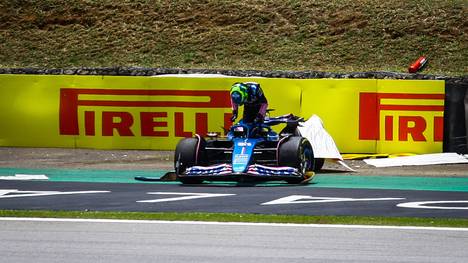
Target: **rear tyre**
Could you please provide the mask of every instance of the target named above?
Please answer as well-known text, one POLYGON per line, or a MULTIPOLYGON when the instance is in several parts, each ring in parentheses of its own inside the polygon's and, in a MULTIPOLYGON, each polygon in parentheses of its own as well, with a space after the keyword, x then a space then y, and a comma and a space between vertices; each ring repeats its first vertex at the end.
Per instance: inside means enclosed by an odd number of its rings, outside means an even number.
POLYGON ((206 142, 203 138, 185 138, 180 140, 176 147, 174 159, 174 165, 176 173, 177 178, 184 184, 197 184, 202 182, 203 180, 196 178, 192 178, 181 176, 186 170, 189 167, 202 164, 204 161, 204 150, 206 142))
POLYGON ((301 136, 299 129, 295 127, 291 127, 287 126, 281 130, 279 134, 283 136, 291 135, 292 136, 301 136))
POLYGON ((314 170, 313 168, 314 172, 319 172, 322 168, 324 164, 325 160, 324 158, 316 158, 315 161, 314 170))
POLYGON ((278 160, 278 164, 281 166, 287 166, 295 168, 298 170, 301 176, 300 177, 287 179, 286 182, 292 184, 296 184, 301 182, 306 179, 305 174, 308 171, 312 171, 314 166, 313 151, 311 145, 307 139, 303 137, 297 136, 292 136, 285 142, 280 145, 279 149, 278 160))

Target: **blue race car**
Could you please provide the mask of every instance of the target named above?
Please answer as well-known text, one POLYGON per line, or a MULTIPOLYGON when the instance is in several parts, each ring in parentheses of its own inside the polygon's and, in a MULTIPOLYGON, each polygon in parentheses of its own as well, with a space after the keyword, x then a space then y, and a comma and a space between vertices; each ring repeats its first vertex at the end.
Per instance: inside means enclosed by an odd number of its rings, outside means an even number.
POLYGON ((283 180, 292 185, 310 180, 312 175, 323 166, 323 159, 315 160, 312 147, 308 140, 301 136, 297 128, 300 122, 305 121, 301 118, 290 114, 277 117, 266 117, 263 123, 247 124, 241 121, 232 126, 225 137, 221 137, 216 134, 209 134, 206 139, 198 135, 192 138, 181 139, 176 147, 174 161, 176 176, 183 184, 196 184, 201 183, 205 180, 210 181, 260 181, 283 180), (280 124, 287 124, 278 135, 271 127, 280 124))

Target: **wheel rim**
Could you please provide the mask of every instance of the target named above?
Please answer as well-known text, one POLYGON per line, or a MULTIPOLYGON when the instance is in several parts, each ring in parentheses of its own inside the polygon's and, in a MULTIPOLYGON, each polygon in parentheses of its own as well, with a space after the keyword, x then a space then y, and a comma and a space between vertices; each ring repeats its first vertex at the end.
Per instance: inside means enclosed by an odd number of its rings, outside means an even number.
POLYGON ((301 164, 300 162, 301 173, 304 175, 310 167, 310 149, 308 148, 303 149, 301 152, 301 164))

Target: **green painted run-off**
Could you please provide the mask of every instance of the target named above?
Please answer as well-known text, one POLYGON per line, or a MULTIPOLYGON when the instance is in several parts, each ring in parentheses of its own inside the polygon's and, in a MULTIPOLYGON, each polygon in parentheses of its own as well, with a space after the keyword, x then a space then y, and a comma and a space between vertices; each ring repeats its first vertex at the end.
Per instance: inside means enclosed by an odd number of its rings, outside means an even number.
MULTIPOLYGON (((468 178, 462 177, 419 177, 397 176, 359 176, 332 174, 318 174, 307 187, 349 188, 370 189, 416 190, 451 191, 455 191, 468 192, 468 178)), ((49 178, 48 181, 57 182, 81 182, 104 183, 145 183, 168 184, 178 184, 178 182, 148 182, 138 181, 134 179, 136 176, 151 177, 161 177, 168 171, 154 170, 156 171, 144 170, 94 170, 72 169, 29 169, 7 168, 0 168, 0 178, 7 176, 15 176, 15 174, 22 174, 45 175, 49 178)), ((256 186, 285 186, 288 184, 281 182, 265 182, 267 183, 256 184, 256 186)), ((216 182, 217 185, 231 185, 235 186, 238 183, 232 182, 216 182)))

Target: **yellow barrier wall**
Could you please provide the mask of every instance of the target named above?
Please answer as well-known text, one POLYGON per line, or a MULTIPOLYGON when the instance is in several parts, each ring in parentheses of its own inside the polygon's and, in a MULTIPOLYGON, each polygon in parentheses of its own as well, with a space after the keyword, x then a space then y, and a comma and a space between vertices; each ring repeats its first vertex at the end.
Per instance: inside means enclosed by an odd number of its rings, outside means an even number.
POLYGON ((405 152, 418 153, 442 152, 443 130, 444 93, 445 81, 408 80, 339 79, 325 79, 323 80, 305 80, 303 89, 302 102, 302 116, 309 116, 315 113, 323 120, 325 127, 334 139, 340 151, 350 153, 401 153, 405 152))
POLYGON ((313 114, 318 115, 322 120, 326 129, 334 139, 341 152, 364 153, 375 152, 376 140, 359 140, 359 96, 360 92, 376 92, 376 80, 363 80, 321 79, 319 80, 309 80, 304 82, 302 101, 302 116, 309 116, 313 114))
POLYGON ((444 81, 423 81, 344 79, 314 79, 310 80, 254 78, 240 78, 154 77, 84 76, 50 75, 0 75, 0 146, 59 147, 78 147, 112 149, 173 149, 180 138, 210 131, 222 132, 222 126, 228 127, 230 114, 229 87, 236 81, 255 81, 260 83, 269 101, 270 108, 276 109, 271 115, 292 113, 306 117, 316 114, 322 119, 326 128, 335 140, 341 152, 366 153, 423 152, 440 152, 442 148, 441 133, 443 110, 444 81))
POLYGON ((403 81, 387 80, 379 80, 377 83, 378 98, 377 105, 377 114, 379 122, 379 139, 377 142, 376 152, 381 153, 395 153, 402 152, 423 153, 442 152, 443 134, 444 93, 445 85, 444 81, 415 81, 407 80, 403 81))

